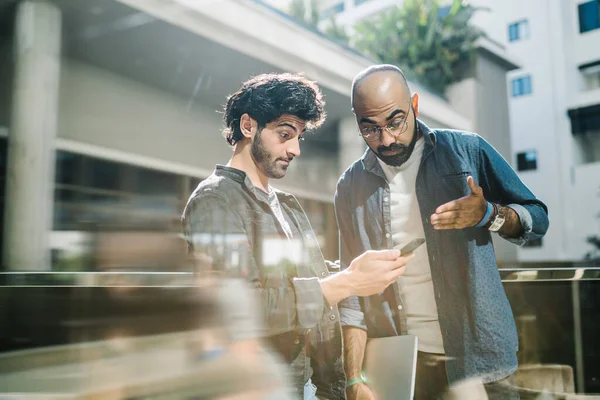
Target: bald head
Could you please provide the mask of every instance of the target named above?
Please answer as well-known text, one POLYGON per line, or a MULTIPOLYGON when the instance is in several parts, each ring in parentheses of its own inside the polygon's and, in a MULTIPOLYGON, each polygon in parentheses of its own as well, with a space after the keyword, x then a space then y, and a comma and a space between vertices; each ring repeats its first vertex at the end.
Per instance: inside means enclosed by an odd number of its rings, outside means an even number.
POLYGON ((352 105, 358 127, 364 140, 377 157, 388 165, 400 166, 410 158, 419 137, 417 130, 418 102, 418 93, 411 94, 405 77, 400 69, 392 65, 375 65, 359 73, 353 81, 352 90, 352 105))
POLYGON ((367 68, 360 72, 354 79, 352 84, 351 99, 353 109, 357 100, 366 97, 375 96, 379 96, 386 93, 391 94, 389 91, 393 91, 395 95, 410 96, 410 90, 406 79, 401 69, 393 65, 387 64, 379 64, 367 68))

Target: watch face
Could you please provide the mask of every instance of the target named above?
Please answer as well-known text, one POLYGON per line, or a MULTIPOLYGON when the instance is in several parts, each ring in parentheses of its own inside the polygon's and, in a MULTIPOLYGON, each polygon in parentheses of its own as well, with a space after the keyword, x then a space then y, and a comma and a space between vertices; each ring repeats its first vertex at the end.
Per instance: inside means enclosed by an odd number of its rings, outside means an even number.
POLYGON ((502 216, 498 215, 494 220, 494 221, 490 227, 489 230, 493 232, 496 232, 500 230, 500 229, 503 225, 505 221, 505 218, 502 216))

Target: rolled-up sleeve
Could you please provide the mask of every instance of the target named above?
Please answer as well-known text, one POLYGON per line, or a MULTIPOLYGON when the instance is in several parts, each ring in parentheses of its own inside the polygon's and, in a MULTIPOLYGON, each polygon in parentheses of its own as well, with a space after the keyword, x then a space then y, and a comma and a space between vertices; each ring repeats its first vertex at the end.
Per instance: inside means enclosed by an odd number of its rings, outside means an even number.
POLYGON ((549 223, 547 206, 533 194, 503 157, 487 142, 479 136, 480 156, 480 185, 483 189, 485 198, 489 201, 496 202, 513 209, 519 217, 523 233, 518 237, 501 236, 511 242, 521 246, 529 241, 543 237, 547 231, 549 223))
MULTIPOLYGON (((347 199, 343 193, 343 177, 338 184, 334 200, 335 210, 339 231, 340 267, 341 270, 347 269, 351 262, 357 255, 353 255, 351 243, 353 239, 352 216, 348 204, 347 199)), ((339 305, 340 321, 342 326, 349 326, 367 330, 364 313, 359 298, 355 296, 351 296, 341 301, 339 305)))
MULTIPOLYGON (((283 269, 275 265, 260 271, 252 250, 255 238, 244 229, 243 217, 228 207, 226 200, 212 192, 208 194, 202 194, 190 201, 187 206, 182 220, 184 233, 200 274, 215 274, 227 283, 227 279, 243 277, 256 292, 262 303, 261 313, 266 321, 266 331, 268 336, 296 330, 304 330, 314 327, 322 316, 324 309, 324 298, 318 278, 305 279, 285 276, 283 269)), ((262 332, 251 324, 238 324, 234 321, 226 321, 230 323, 240 325, 240 329, 248 328, 249 332, 239 332, 234 336, 248 338, 255 332, 262 332)))
POLYGON ((531 215, 527 209, 519 204, 512 203, 507 205, 507 206, 515 211, 520 221, 523 232, 520 237, 514 238, 508 236, 500 233, 500 236, 514 244, 521 246, 525 244, 528 241, 532 231, 533 223, 531 215))
POLYGON ((322 315, 325 303, 321 286, 318 278, 294 278, 292 281, 296 302, 296 306, 298 322, 299 327, 305 329, 315 326, 322 315))

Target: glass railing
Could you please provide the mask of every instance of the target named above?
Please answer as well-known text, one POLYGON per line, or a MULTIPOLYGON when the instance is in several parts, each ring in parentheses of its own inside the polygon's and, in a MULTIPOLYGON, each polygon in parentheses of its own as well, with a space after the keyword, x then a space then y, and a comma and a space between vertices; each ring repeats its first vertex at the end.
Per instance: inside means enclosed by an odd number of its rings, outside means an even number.
POLYGON ((545 392, 554 393, 555 398, 569 398, 575 393, 583 394, 600 393, 600 345, 597 340, 600 335, 600 324, 597 319, 600 314, 600 266, 571 266, 562 268, 558 267, 513 268, 501 269, 500 274, 514 314, 519 336, 520 348, 518 355, 520 365, 517 374, 517 385, 530 391, 531 396, 545 392))
MULTIPOLYGON (((80 395, 84 393, 107 393, 119 386, 141 396, 146 394, 160 397, 168 393, 185 393, 203 398, 213 396, 225 381, 219 380, 235 362, 215 361, 211 358, 219 336, 215 313, 216 301, 209 288, 195 273, 186 270, 175 272, 112 271, 102 272, 14 272, 1 274, 0 303, 0 394, 22 392, 80 395), (119 365, 120 374, 117 380, 110 366, 119 365), (201 385, 198 376, 214 377, 201 385)), ((544 393, 551 398, 571 398, 575 395, 600 393, 600 322, 600 267, 503 268, 499 272, 514 314, 519 337, 519 368, 514 382, 524 398, 537 398, 544 393)))

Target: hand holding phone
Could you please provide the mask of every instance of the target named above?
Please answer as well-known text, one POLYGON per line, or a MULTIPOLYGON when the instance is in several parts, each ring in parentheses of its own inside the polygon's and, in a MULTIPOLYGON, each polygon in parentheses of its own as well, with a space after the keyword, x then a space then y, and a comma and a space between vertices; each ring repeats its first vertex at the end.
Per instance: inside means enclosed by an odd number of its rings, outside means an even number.
POLYGON ((412 253, 419 247, 423 244, 425 243, 425 239, 421 238, 416 238, 418 239, 414 239, 400 249, 401 253, 401 256, 406 256, 412 253))

